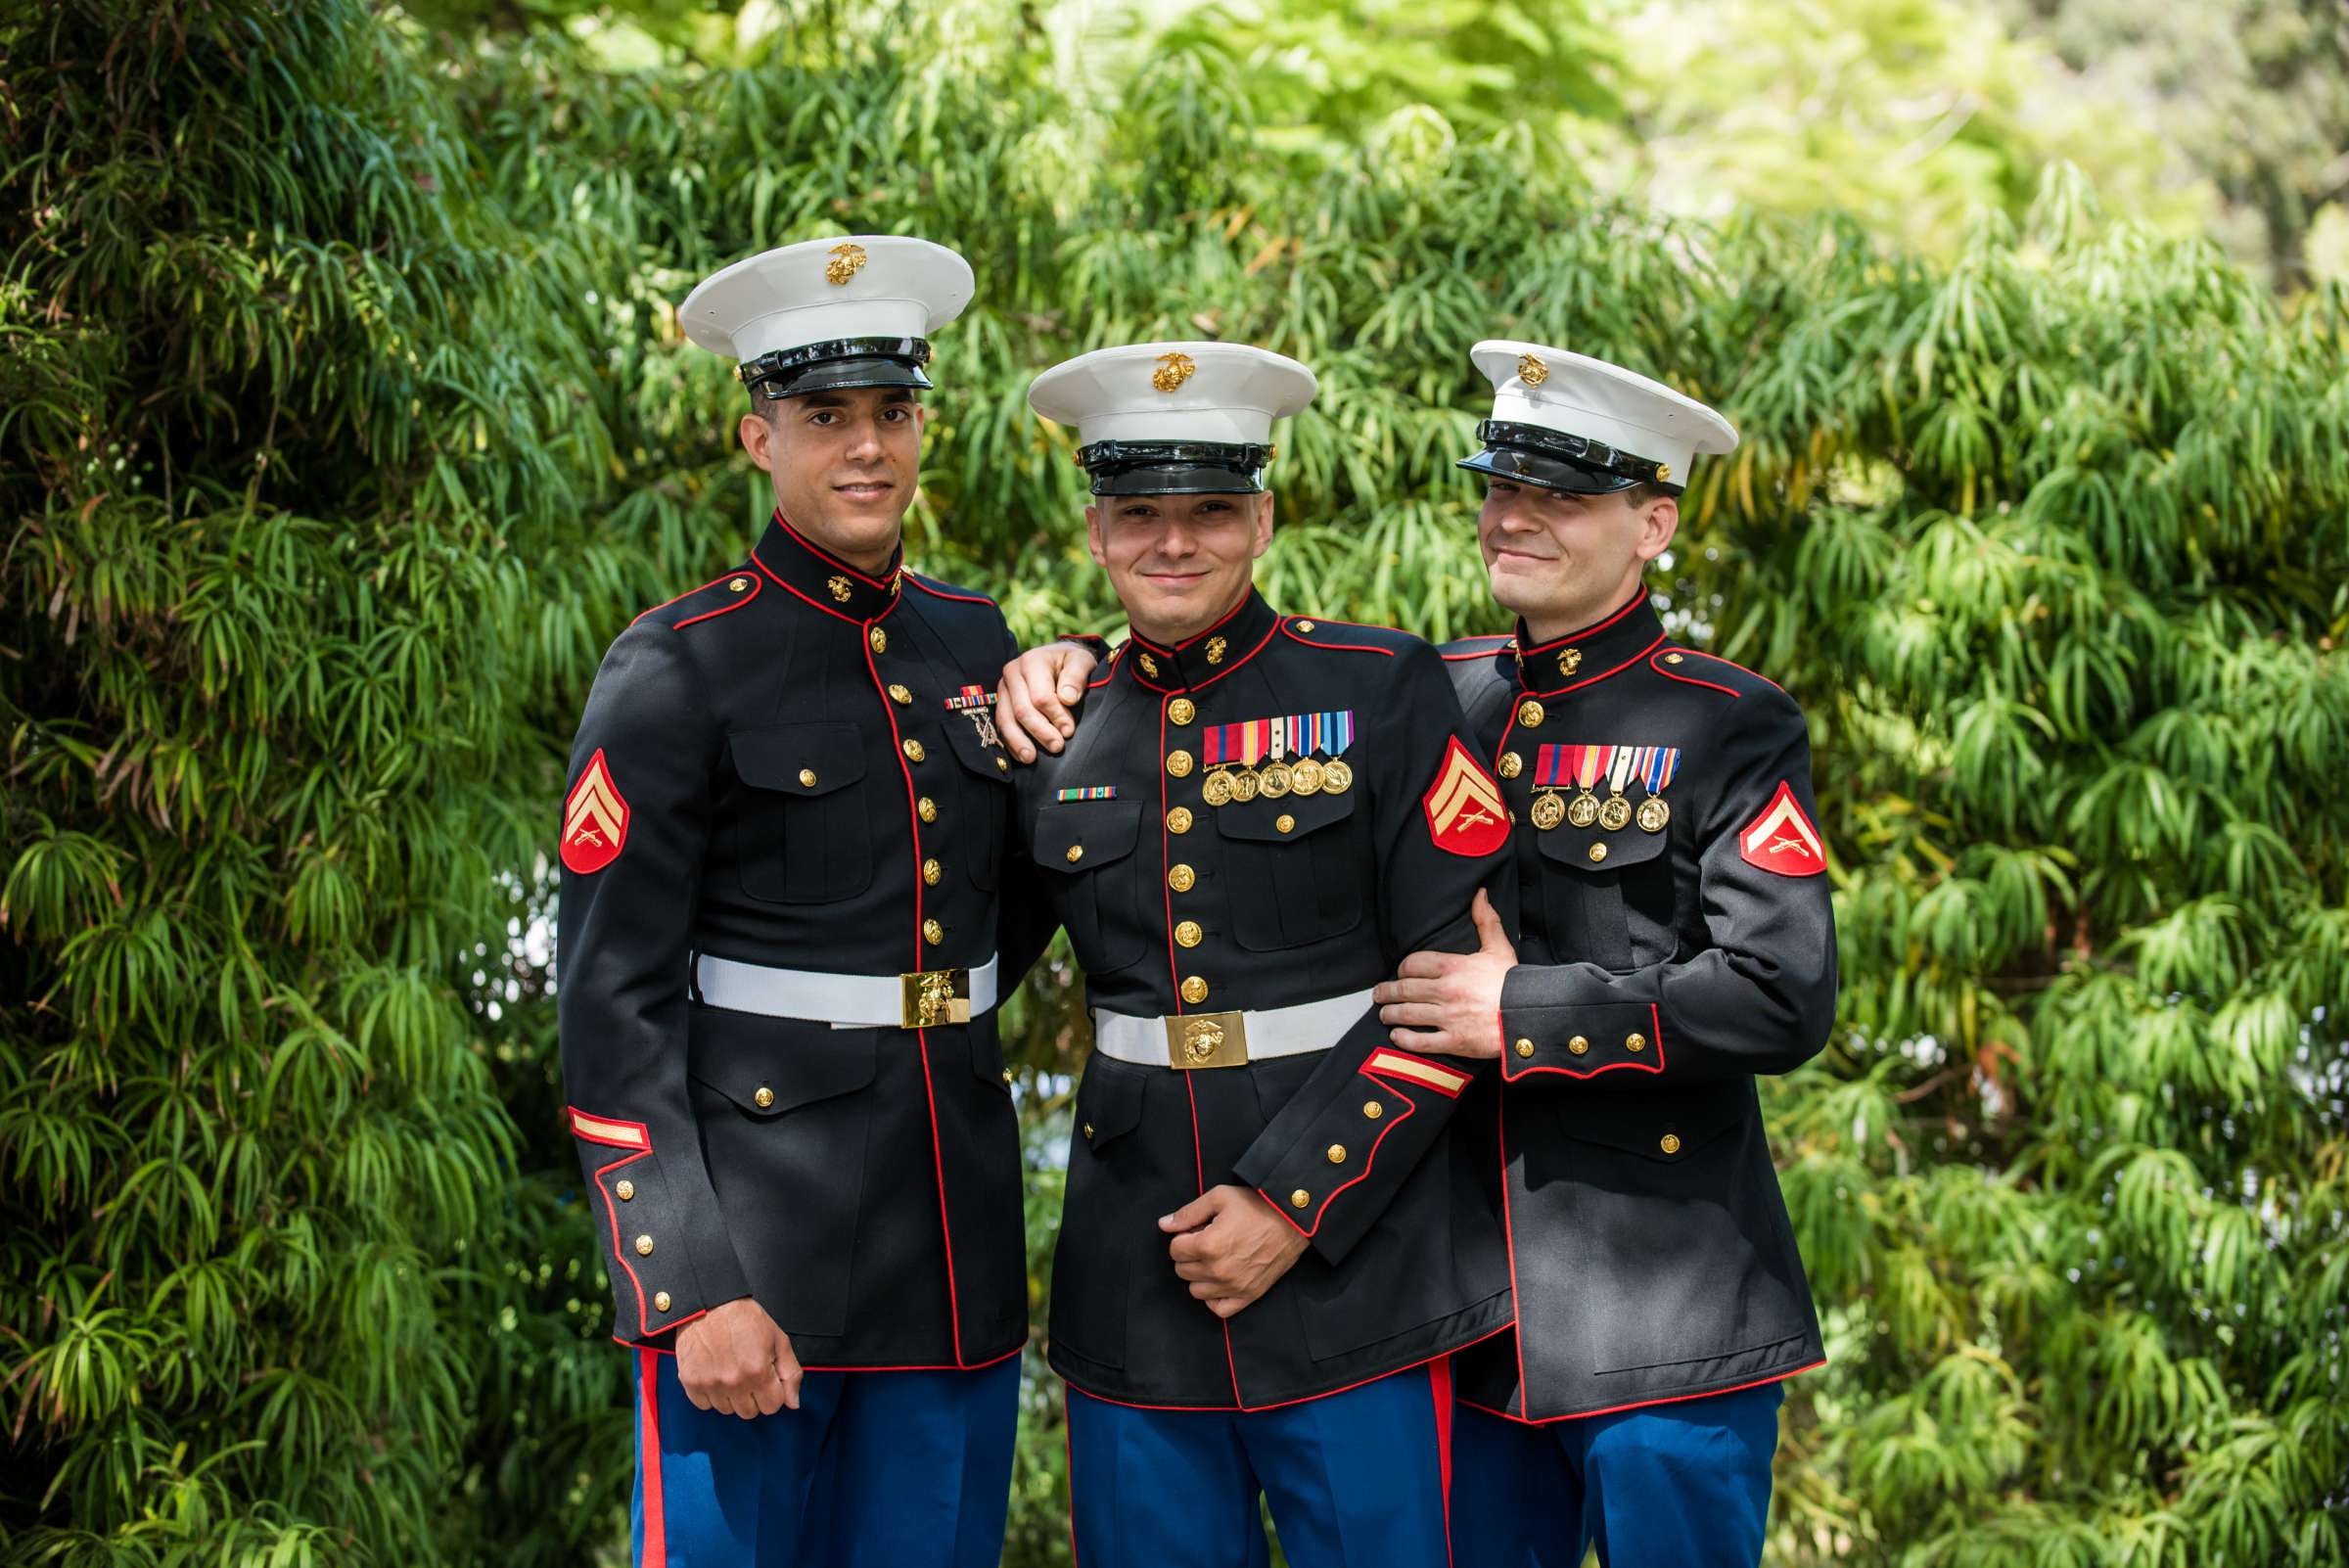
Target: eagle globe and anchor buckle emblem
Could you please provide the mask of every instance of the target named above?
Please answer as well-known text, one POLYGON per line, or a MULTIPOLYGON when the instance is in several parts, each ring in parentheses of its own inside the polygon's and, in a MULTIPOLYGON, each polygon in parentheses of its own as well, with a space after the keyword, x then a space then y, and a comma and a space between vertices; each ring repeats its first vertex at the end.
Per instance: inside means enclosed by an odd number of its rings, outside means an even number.
POLYGON ((1178 1070, 1199 1070, 1248 1065, 1244 1013, 1236 1011, 1170 1016, 1164 1019, 1168 1041, 1170 1066, 1178 1070))
POLYGON ((968 1023, 970 1019, 970 972, 965 968, 900 974, 901 1007, 901 1028, 912 1030, 968 1023))

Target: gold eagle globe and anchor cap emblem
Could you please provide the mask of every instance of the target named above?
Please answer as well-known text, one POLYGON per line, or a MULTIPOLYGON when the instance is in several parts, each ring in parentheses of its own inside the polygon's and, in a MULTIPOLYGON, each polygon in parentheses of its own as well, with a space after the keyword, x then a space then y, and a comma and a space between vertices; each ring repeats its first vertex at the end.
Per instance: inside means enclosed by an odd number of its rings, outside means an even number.
POLYGON ((832 248, 827 254, 825 275, 827 282, 835 286, 845 286, 866 266, 868 254, 863 246, 851 242, 845 242, 832 248))
POLYGON ((1171 393, 1178 390, 1196 374, 1196 361, 1188 354, 1174 349, 1160 355, 1156 361, 1152 376, 1152 386, 1161 392, 1171 393))
POLYGON ((1531 352, 1520 354, 1517 365, 1520 380, 1527 386, 1541 386, 1548 380, 1549 372, 1546 363, 1539 356, 1531 352))

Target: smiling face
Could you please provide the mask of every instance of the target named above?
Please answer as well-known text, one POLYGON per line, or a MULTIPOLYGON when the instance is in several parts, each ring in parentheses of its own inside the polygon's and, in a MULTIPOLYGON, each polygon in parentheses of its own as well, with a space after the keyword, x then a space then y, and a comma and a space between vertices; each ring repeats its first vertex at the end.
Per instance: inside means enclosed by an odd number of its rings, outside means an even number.
POLYGON ((1606 494, 1577 495, 1496 479, 1489 482, 1479 521, 1479 540, 1495 600, 1524 618, 1537 644, 1591 624, 1625 603, 1635 592, 1647 565, 1668 546, 1678 527, 1677 500, 1641 486, 1606 494))
POLYGON ((1105 569, 1136 633, 1166 647, 1206 630, 1238 603, 1250 585, 1253 563, 1270 543, 1274 506, 1270 492, 1254 494, 1102 496, 1086 512, 1088 543, 1093 559, 1105 569))
POLYGON ((820 392, 768 402, 740 421, 741 441, 755 464, 769 474, 782 518, 820 547, 861 571, 879 573, 899 541, 902 519, 916 492, 923 413, 910 388, 885 387, 820 392))

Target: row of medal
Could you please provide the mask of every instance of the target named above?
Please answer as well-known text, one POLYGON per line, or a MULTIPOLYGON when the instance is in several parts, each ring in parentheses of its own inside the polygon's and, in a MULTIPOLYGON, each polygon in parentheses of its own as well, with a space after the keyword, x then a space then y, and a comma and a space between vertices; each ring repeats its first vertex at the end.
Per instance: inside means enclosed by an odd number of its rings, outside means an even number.
POLYGON ((1537 753, 1531 819, 1540 831, 1550 831, 1565 822, 1583 830, 1595 825, 1608 832, 1619 831, 1635 820, 1645 833, 1662 833, 1671 821, 1671 808, 1661 796, 1676 774, 1680 757, 1679 748, 1591 745, 1543 745, 1537 753), (1636 781, 1647 795, 1635 809, 1623 792, 1636 781), (1611 794, 1602 804, 1593 788, 1603 776, 1611 794), (1571 783, 1581 791, 1569 804, 1561 791, 1571 783))
POLYGON ((1353 788, 1354 770, 1342 758, 1354 739, 1355 714, 1349 710, 1294 715, 1211 727, 1202 732, 1202 761, 1209 770, 1201 782, 1202 797, 1211 807, 1296 795, 1342 794, 1353 788))

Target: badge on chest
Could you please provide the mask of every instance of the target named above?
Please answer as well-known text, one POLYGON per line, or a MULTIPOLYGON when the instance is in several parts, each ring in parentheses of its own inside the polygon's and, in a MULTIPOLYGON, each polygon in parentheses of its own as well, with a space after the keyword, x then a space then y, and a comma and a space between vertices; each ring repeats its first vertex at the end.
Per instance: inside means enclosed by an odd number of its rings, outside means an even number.
POLYGON ((1576 828, 1618 832, 1635 821, 1645 833, 1662 833, 1671 821, 1671 807, 1663 796, 1679 770, 1680 748, 1598 744, 1543 745, 1537 754, 1534 780, 1536 795, 1529 814, 1538 830, 1547 832, 1567 823, 1576 828), (1635 786, 1645 795, 1635 808, 1627 792, 1635 786), (1602 801, 1596 792, 1603 781, 1608 796, 1602 801), (1569 803, 1564 792, 1571 788, 1577 792, 1569 803))

